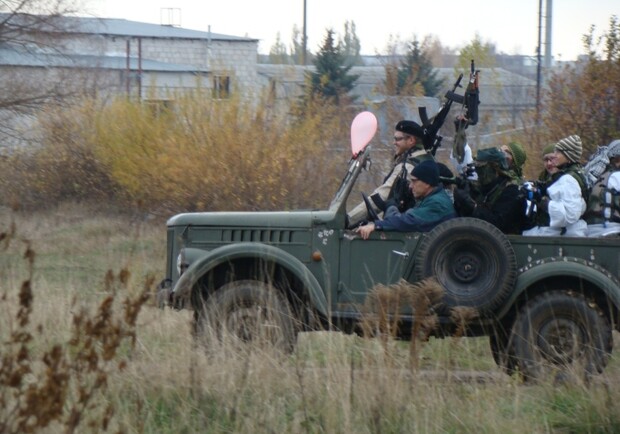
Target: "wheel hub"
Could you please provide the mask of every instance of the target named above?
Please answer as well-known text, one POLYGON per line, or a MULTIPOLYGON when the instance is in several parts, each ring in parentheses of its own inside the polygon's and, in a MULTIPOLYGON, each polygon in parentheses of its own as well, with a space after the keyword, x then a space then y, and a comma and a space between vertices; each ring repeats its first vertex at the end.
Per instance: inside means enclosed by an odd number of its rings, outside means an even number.
POLYGON ((579 349, 585 345, 585 342, 582 330, 575 322, 564 319, 556 319, 543 325, 540 329, 538 336, 538 345, 544 357, 551 362, 558 364, 565 364, 570 363, 579 356, 579 349))
POLYGON ((464 282, 470 282, 474 280, 479 274, 480 266, 480 261, 476 256, 468 252, 458 255, 452 263, 453 274, 459 281, 464 282))

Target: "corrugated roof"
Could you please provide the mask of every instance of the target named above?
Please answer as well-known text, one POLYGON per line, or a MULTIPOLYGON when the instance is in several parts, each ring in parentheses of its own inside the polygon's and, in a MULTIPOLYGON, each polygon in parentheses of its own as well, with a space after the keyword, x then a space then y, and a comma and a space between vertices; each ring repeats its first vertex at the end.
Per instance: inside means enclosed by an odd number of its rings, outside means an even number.
MULTIPOLYGON (((234 36, 170 26, 133 21, 123 19, 84 17, 72 17, 64 16, 54 18, 54 22, 49 31, 60 28, 69 33, 79 33, 101 35, 162 38, 213 40, 218 40, 248 42, 257 42, 258 39, 234 36)), ((12 21, 17 24, 21 21, 30 19, 30 15, 14 15, 8 23, 12 21)), ((0 13, 0 20, 5 21, 10 15, 5 13, 0 13)))

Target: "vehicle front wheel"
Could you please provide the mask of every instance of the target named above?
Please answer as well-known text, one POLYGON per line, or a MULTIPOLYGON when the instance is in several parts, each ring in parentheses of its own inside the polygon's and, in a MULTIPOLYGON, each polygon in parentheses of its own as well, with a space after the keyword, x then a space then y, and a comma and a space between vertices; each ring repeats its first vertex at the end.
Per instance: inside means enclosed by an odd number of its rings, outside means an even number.
POLYGON ((592 375, 603 372, 612 350, 612 330, 609 320, 595 303, 587 301, 583 296, 567 291, 554 291, 541 294, 527 303, 522 309, 514 324, 513 333, 513 347, 517 365, 525 380, 538 380, 551 375, 573 375, 586 380, 592 375))
POLYGON ((220 343, 247 348, 254 346, 265 349, 270 348, 288 352, 293 350, 296 337, 295 324, 289 302, 285 299, 275 287, 263 282, 253 280, 234 281, 219 289, 205 301, 201 307, 195 310, 195 327, 197 338, 207 341, 209 337, 215 337, 220 343))

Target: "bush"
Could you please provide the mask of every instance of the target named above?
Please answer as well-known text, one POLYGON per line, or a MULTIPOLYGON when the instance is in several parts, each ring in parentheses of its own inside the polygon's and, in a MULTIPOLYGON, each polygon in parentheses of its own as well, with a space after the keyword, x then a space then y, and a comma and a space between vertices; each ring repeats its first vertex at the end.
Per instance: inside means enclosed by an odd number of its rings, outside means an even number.
POLYGON ((91 200, 121 207, 166 212, 190 211, 291 209, 320 207, 327 204, 338 184, 347 158, 349 126, 354 114, 332 106, 309 107, 301 116, 279 114, 265 103, 252 106, 241 100, 217 101, 198 95, 176 97, 173 105, 166 107, 138 103, 120 98, 102 107, 89 100, 60 113, 47 113, 41 118, 42 146, 10 155, 0 165, 7 175, 2 181, 1 201, 5 204, 17 203, 26 208, 35 208, 65 200, 91 200))

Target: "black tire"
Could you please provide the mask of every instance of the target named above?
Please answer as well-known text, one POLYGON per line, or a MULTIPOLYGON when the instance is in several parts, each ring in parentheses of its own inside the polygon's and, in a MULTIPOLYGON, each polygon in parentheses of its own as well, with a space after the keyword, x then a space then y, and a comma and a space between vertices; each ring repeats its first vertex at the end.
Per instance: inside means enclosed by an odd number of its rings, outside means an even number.
POLYGON ((232 282, 223 286, 210 296, 201 308, 195 311, 195 329, 197 337, 207 343, 209 337, 215 337, 218 341, 229 343, 236 347, 249 348, 255 346, 265 349, 275 349, 290 353, 294 348, 296 337, 296 328, 289 302, 283 297, 275 287, 260 281, 250 280, 232 282))
POLYGON ((507 237, 493 225, 481 219, 462 217, 449 220, 437 226, 423 238, 417 251, 414 269, 415 278, 420 280, 434 275, 445 290, 444 303, 447 307, 465 306, 476 308, 481 315, 492 312, 504 302, 513 289, 517 273, 517 264, 514 251, 507 237))
POLYGON ((542 379, 554 375, 575 375, 587 380, 593 374, 601 373, 607 364, 612 350, 612 329, 609 320, 595 303, 587 301, 583 296, 567 291, 552 291, 538 296, 527 303, 521 310, 515 322, 512 336, 516 360, 520 371, 526 381, 542 379))

